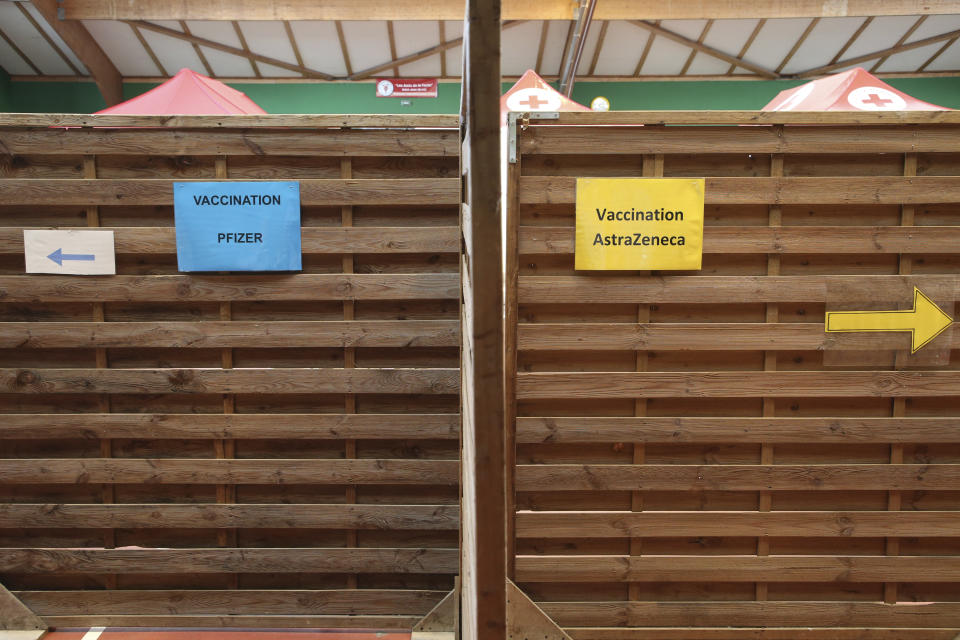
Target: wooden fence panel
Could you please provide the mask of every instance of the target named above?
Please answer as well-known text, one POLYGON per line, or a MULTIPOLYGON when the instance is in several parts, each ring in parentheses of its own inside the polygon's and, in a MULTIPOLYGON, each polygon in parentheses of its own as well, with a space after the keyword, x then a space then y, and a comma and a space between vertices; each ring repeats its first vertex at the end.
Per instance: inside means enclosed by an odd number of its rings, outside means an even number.
POLYGON ((458 569, 459 387, 459 143, 455 118, 285 117, 98 120, 94 118, 4 116, 0 125, 0 267, 0 581, 52 625, 409 628, 451 589, 458 569), (171 183, 184 180, 300 180, 302 196, 303 271, 295 274, 178 274, 171 183), (117 276, 24 275, 23 229, 108 228, 116 232, 117 276), (151 128, 92 128, 127 123, 151 128), (61 121, 80 128, 50 128, 61 121))
POLYGON ((561 114, 559 121, 533 120, 518 129, 518 162, 508 169, 507 360, 508 441, 515 442, 512 578, 572 636, 581 640, 784 638, 952 638, 960 629, 960 389, 954 327, 912 358, 909 333, 825 334, 823 314, 848 291, 896 305, 915 284, 956 318, 960 288, 960 141, 955 113, 941 121, 893 115, 692 113, 673 114, 561 114), (576 177, 661 177, 706 177, 703 269, 696 272, 576 272, 574 268, 575 182, 576 177))

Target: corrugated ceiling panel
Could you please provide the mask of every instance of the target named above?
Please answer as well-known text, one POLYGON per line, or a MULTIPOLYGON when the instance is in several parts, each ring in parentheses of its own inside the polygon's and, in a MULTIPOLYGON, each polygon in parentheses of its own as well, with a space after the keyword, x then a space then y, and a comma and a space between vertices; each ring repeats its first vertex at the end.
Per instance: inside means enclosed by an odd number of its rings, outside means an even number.
MULTIPOLYGON (((395 21, 393 25, 396 49, 398 58, 417 53, 440 43, 438 22, 434 21, 395 21)), ((435 77, 440 75, 440 54, 436 54, 423 59, 407 64, 400 67, 400 75, 408 77, 435 77)))
MULTIPOLYGON (((217 77, 254 77, 254 73, 250 64, 246 58, 202 46, 203 53, 217 77)), ((231 23, 220 21, 188 21, 187 25, 192 33, 197 36, 236 48, 240 48, 241 44, 231 23)))
POLYGON ((390 52, 387 29, 385 21, 344 21, 342 24, 353 71, 356 72, 379 65, 390 60, 390 52))
MULTIPOLYGON (((200 73, 206 73, 205 68, 191 43, 169 36, 146 30, 142 30, 143 35, 160 62, 166 75, 172 76, 185 67, 200 73)), ((182 31, 180 25, 173 21, 155 21, 155 23, 177 31, 182 31)))
POLYGON ((13 2, 0 2, 0 21, 6 34, 19 48, 45 75, 74 75, 74 71, 70 68, 21 12, 13 2))
POLYGON ((787 74, 797 73, 829 64, 833 58, 867 18, 853 17, 851 18, 835 18, 823 19, 817 24, 791 60, 781 72, 787 74))
POLYGON ((346 76, 346 69, 336 30, 335 24, 331 21, 296 21, 290 23, 306 67, 337 76, 346 76))
POLYGON ((23 2, 21 4, 34 18, 48 36, 57 44, 67 57, 84 74, 88 73, 87 69, 70 48, 42 16, 39 12, 31 3, 23 2))
POLYGON ((511 28, 503 32, 501 43, 501 68, 503 76, 518 76, 523 74, 526 70, 535 67, 543 21, 531 21, 511 28))
MULTIPOLYGON (((562 62, 563 51, 567 36, 568 30, 572 24, 572 21, 549 21, 549 25, 542 63, 540 71, 540 75, 551 75, 555 76, 559 75, 562 62)), ((535 64, 536 58, 533 59, 535 64)))
POLYGON ((638 61, 648 38, 649 32, 632 25, 624 21, 612 21, 609 26, 603 47, 598 60, 595 75, 620 76, 632 76, 638 61))
MULTIPOLYGON (((737 20, 716 20, 704 40, 704 44, 733 56, 737 55, 755 28, 758 20, 754 19, 739 19, 737 20)), ((730 68, 730 64, 708 55, 699 52, 687 72, 690 75, 715 75, 726 74, 730 68)))
POLYGON ((812 20, 807 18, 797 18, 795 19, 786 19, 768 20, 745 55, 744 60, 768 69, 772 70, 777 68, 801 36, 812 20))
POLYGON ((131 27, 124 23, 112 21, 86 20, 82 22, 123 76, 157 76, 157 70, 147 53, 136 37, 131 27))

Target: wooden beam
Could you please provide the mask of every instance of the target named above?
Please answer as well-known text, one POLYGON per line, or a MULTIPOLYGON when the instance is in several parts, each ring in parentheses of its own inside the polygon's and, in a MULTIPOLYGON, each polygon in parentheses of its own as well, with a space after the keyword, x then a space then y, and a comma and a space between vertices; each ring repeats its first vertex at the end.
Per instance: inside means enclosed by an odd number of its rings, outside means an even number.
MULTIPOLYGON (((332 0, 324 2, 308 0, 146 0, 135 2, 128 0, 64 0, 67 19, 159 20, 461 20, 463 16, 463 0, 395 0, 386 4, 380 0, 332 0)), ((726 0, 691 0, 683 2, 665 2, 661 0, 606 0, 597 7, 595 20, 614 20, 777 18, 801 18, 888 15, 960 14, 960 4, 952 0, 850 0, 826 2, 822 0, 755 0, 749 3, 726 0)), ((503 19, 546 20, 571 20, 575 4, 567 0, 503 0, 503 19)))
POLYGON ((247 44, 245 36, 237 20, 230 21, 231 22, 245 56, 251 66, 254 75, 258 78, 262 77, 262 74, 256 62, 252 57, 252 52, 247 44))
POLYGON ((775 70, 776 73, 781 73, 802 45, 819 22, 820 18, 814 18, 809 24, 790 50, 782 60, 775 70))
POLYGON ((780 78, 779 74, 744 60, 718 50, 649 22, 640 20, 631 20, 630 23, 658 35, 713 57, 749 70, 763 77, 770 79, 780 78))
MULTIPOLYGON (((192 45, 196 54, 200 59, 209 77, 216 77, 214 72, 199 44, 194 42, 192 45)), ((180 19, 179 24, 184 33, 188 35, 192 35, 186 21, 180 19)), ((301 61, 298 56, 298 62, 302 63, 302 59, 301 61)))
MULTIPOLYGON (((736 57, 739 59, 743 58, 766 23, 766 18, 758 20, 758 21, 750 35, 741 48, 736 57)), ((731 64, 726 73, 726 75, 732 75, 737 67, 737 64, 731 64)))
MULTIPOLYGON (((893 46, 895 48, 903 45, 912 34, 926 21, 929 16, 923 15, 918 18, 913 24, 898 40, 893 46)), ((869 70, 870 73, 874 73, 883 65, 892 54, 883 57, 876 62, 869 70)))
POLYGON ((507 581, 507 631, 509 639, 530 638, 536 638, 540 640, 571 640, 571 638, 525 594, 511 581, 507 581))
POLYGON ((345 67, 348 76, 352 76, 353 72, 348 49, 341 21, 337 20, 335 23, 338 39, 345 67))
POLYGON ((96 83, 107 105, 111 106, 123 101, 122 80, 120 72, 81 23, 73 19, 59 20, 58 15, 58 0, 30 0, 34 6, 88 70, 96 83))
MULTIPOLYGON (((0 630, 18 631, 39 630, 47 630, 47 625, 16 597, 0 583, 0 630)), ((4 633, 0 632, 0 637, 7 637, 4 633)))
POLYGON ((825 74, 849 66, 922 47, 960 37, 960 30, 955 30, 950 32, 895 46, 884 49, 808 70, 797 74, 792 77, 803 78, 825 74))
MULTIPOLYGON (((678 75, 684 76, 698 53, 698 49, 692 49, 683 67, 678 75)), ((708 33, 714 22, 714 20, 710 19, 706 23, 697 40, 698 44, 702 45, 708 33)))
POLYGON ((15 2, 14 5, 20 10, 23 15, 40 34, 44 39, 55 51, 69 68, 73 71, 74 75, 82 75, 81 71, 65 53, 56 41, 47 33, 33 16, 26 8, 25 3, 21 2, 15 2))
MULTIPOLYGON (((643 67, 648 57, 656 36, 656 33, 650 33, 648 36, 641 54, 634 71, 634 76, 640 76, 643 67)), ((659 27, 660 20, 653 23, 659 27)))
POLYGON ((592 76, 595 71, 604 42, 609 25, 609 21, 603 21, 598 37, 595 48, 588 71, 587 76, 592 76))
POLYGON ((44 76, 43 72, 19 47, 0 27, 0 37, 38 76, 44 76))
POLYGON ((856 41, 860 36, 872 22, 874 20, 874 16, 869 16, 864 20, 830 61, 829 64, 833 64, 839 61, 843 55, 856 41))
POLYGON ((146 40, 142 33, 136 25, 130 24, 131 29, 161 75, 165 79, 169 77, 169 74, 166 70, 157 56, 153 49, 146 40))
POLYGON ((336 79, 332 75, 252 52, 246 51, 241 48, 234 47, 194 35, 181 32, 164 26, 140 20, 132 21, 137 27, 196 44, 258 62, 261 62, 300 73, 306 76, 328 80, 336 79))
MULTIPOLYGON (((391 61, 395 62, 397 60, 396 39, 395 37, 393 21, 387 21, 386 25, 387 27, 389 47, 391 61)), ((393 64, 392 69, 394 76, 399 77, 400 74, 399 69, 399 65, 393 64)))

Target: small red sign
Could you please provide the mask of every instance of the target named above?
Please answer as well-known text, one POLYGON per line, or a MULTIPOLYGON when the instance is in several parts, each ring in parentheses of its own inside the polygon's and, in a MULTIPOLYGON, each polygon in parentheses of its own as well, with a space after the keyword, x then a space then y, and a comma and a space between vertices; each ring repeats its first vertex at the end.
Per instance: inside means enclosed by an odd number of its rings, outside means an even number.
POLYGON ((434 78, 381 78, 376 80, 376 97, 403 98, 436 98, 438 94, 438 80, 434 78))

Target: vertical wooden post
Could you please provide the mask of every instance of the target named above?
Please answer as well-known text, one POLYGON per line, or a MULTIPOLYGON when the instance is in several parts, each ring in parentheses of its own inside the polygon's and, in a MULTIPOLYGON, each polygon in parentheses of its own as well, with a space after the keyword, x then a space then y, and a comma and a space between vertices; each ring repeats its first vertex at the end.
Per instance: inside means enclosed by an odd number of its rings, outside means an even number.
MULTIPOLYGON (((775 177, 782 177, 784 173, 784 159, 782 154, 772 154, 771 159, 770 176, 775 177)), ((765 465, 773 465, 774 457, 773 444, 761 443, 760 464, 765 465)), ((773 227, 778 227, 782 225, 782 211, 779 205, 769 207, 768 218, 768 226, 773 227)), ((768 491, 761 491, 758 498, 758 512, 769 512, 772 508, 772 493, 768 491)), ((767 269, 767 276, 778 276, 780 272, 780 256, 776 254, 768 254, 767 269)), ((765 323, 777 323, 779 319, 779 304, 769 302, 766 306, 765 323)), ((777 351, 764 351, 764 371, 777 371, 777 351)), ((771 417, 775 415, 775 398, 764 397, 762 401, 762 417, 771 417)), ((768 600, 768 583, 757 583, 755 587, 755 595, 757 601, 768 600)), ((765 537, 759 537, 757 543, 757 556, 769 556, 769 540, 765 537)))
MULTIPOLYGON (((351 205, 341 206, 341 227, 353 227, 353 209, 351 205)), ((352 159, 343 157, 340 162, 340 174, 343 179, 352 179, 352 159)), ((351 300, 343 300, 343 317, 345 321, 353 321, 355 316, 355 302, 351 300)), ((355 347, 344 347, 344 368, 355 368, 355 347)), ((354 254, 344 254, 342 258, 342 272, 346 274, 354 273, 354 254)), ((356 394, 345 394, 344 401, 344 409, 346 414, 356 413, 356 394)), ((346 439, 345 444, 345 458, 350 459, 357 457, 357 444, 355 439, 346 439)), ((346 488, 345 500, 347 504, 353 504, 357 502, 357 496, 356 487, 352 485, 346 488)), ((346 547, 356 547, 358 543, 358 534, 355 529, 347 530, 346 547)), ((354 589, 358 587, 358 582, 356 574, 348 574, 347 579, 347 588, 354 589)))
MULTIPOLYGON (((235 458, 235 441, 231 439, 220 439, 214 442, 215 455, 217 459, 235 458)), ((223 504, 231 504, 236 502, 236 485, 217 485, 217 502, 223 504)), ((218 545, 222 547, 237 546, 237 529, 219 529, 218 534, 218 545)), ((227 157, 222 155, 215 158, 215 178, 225 180, 228 176, 227 157)), ((224 347, 221 351, 221 365, 223 369, 233 369, 233 349, 224 347)), ((232 318, 232 306, 230 302, 221 302, 219 306, 219 320, 229 322, 232 318)), ((223 414, 231 414, 235 413, 235 396, 231 394, 223 394, 223 414)), ((233 573, 228 578, 228 588, 237 589, 239 585, 239 574, 233 573)))
POLYGON ((461 406, 462 416, 461 463, 461 569, 462 636, 466 640, 502 640, 506 633, 506 490, 503 361, 503 288, 501 219, 499 98, 500 94, 500 0, 467 0, 464 28, 464 62, 461 117, 461 164, 462 186, 461 227, 463 239, 461 258, 462 303, 461 406))
POLYGON ((511 580, 515 580, 516 548, 516 490, 515 486, 516 460, 517 396, 516 398, 518 343, 518 293, 517 289, 519 274, 519 179, 522 172, 519 152, 516 161, 507 165, 504 205, 504 214, 506 221, 505 248, 504 371, 504 403, 506 431, 505 456, 507 576, 511 580))
MULTIPOLYGON (((97 179, 96 157, 92 155, 84 155, 83 160, 83 179, 97 179)), ((85 208, 86 219, 88 227, 100 227, 99 206, 93 205, 85 208)), ((104 504, 111 504, 115 502, 115 488, 113 484, 103 484, 101 491, 101 499, 104 504)), ((107 368, 109 364, 106 348, 97 347, 95 351, 95 367, 100 368, 107 368)), ((105 322, 104 302, 93 302, 92 316, 93 322, 105 322)), ((111 402, 108 394, 101 394, 98 398, 98 412, 103 413, 111 413, 111 402)), ((116 544, 115 529, 105 529, 103 533, 104 548, 114 548, 116 544)), ((112 441, 108 439, 100 439, 100 455, 103 459, 112 457, 112 441)), ((115 574, 105 576, 105 586, 109 589, 117 589, 117 578, 115 574)))

